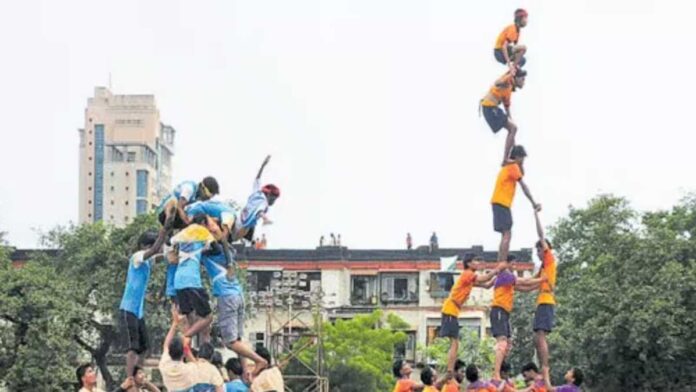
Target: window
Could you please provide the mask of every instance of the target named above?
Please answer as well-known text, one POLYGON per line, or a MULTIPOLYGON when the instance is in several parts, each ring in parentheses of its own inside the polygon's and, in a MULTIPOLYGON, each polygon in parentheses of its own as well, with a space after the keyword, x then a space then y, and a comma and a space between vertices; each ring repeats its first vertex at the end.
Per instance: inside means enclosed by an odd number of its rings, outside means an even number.
POLYGON ((88 187, 88 191, 92 191, 92 187, 90 187, 92 186, 88 187))
POLYGON ((147 200, 137 200, 136 203, 136 213, 137 215, 141 215, 147 213, 147 211, 148 205, 147 200))
POLYGON ((136 185, 136 197, 141 198, 147 198, 148 182, 148 176, 149 174, 147 170, 137 170, 136 174, 137 178, 136 185))
POLYGON ((351 305, 377 305, 378 299, 378 281, 377 276, 351 276, 351 305))
POLYGON ((515 271, 517 272, 517 276, 520 278, 523 278, 524 276, 524 271, 522 270, 517 270, 519 271, 515 271))
MULTIPOLYGON (((136 153, 132 151, 129 151, 127 154, 127 162, 135 162, 136 160, 136 153)), ((128 173, 125 174, 128 175, 128 173)))
POLYGON ((125 205, 129 205, 129 201, 126 200, 125 203, 125 205))
POLYGON ((418 303, 418 273, 402 273, 398 274, 382 274, 381 279, 381 293, 380 295, 382 303, 418 303))
POLYGON ((129 220, 129 216, 125 216, 124 219, 125 222, 128 222, 129 220))
POLYGON ((114 176, 114 172, 113 171, 109 174, 113 177, 114 176))
POLYGON ((91 155, 90 157, 89 155, 88 160, 90 160, 91 162, 92 158, 91 155))
POLYGON ((105 156, 105 139, 104 124, 95 124, 94 128, 95 132, 94 163, 95 176, 94 181, 94 218, 96 222, 102 219, 103 211, 103 196, 104 182, 103 175, 105 156))
POLYGON ((111 186, 110 189, 110 191, 114 191, 115 187, 114 189, 114 186, 111 186))
POLYGON ((88 200, 88 204, 92 205, 90 204, 92 204, 92 200, 88 200))
POLYGON ((91 176, 92 176, 92 172, 89 172, 88 175, 91 176))
POLYGON ((432 298, 446 298, 449 294, 449 292, 458 276, 458 273, 448 272, 432 272, 430 275, 430 283, 429 288, 430 294, 432 298))
POLYGON ((248 280, 250 291, 255 292, 261 292, 270 291, 271 287, 271 281, 274 277, 274 273, 280 277, 281 271, 249 271, 248 280))
POLYGON ((129 172, 125 172, 125 175, 128 176, 129 176, 129 172))
POLYGON ((249 338, 250 343, 252 347, 256 350, 262 347, 264 347, 265 341, 265 334, 262 332, 257 332, 255 333, 250 333, 249 338))
POLYGON ((301 291, 310 292, 317 292, 321 287, 321 272, 300 272, 297 276, 297 289, 301 291))
POLYGON ((416 331, 403 331, 407 336, 407 340, 404 342, 396 344, 394 350, 394 359, 404 359, 408 361, 415 361, 416 357, 416 331))
POLYGON ((111 200, 110 203, 112 205, 114 205, 114 200, 111 200))

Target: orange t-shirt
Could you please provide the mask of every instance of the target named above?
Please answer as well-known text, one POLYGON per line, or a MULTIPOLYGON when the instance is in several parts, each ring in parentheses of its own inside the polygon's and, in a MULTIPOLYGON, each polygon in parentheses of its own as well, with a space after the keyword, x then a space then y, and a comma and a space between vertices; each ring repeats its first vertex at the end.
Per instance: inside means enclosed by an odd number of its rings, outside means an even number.
POLYGON ((502 167, 497 178, 495 187, 491 202, 493 204, 498 204, 510 208, 515 194, 517 181, 519 181, 523 176, 521 169, 517 163, 512 163, 502 167))
POLYGON ((532 387, 532 391, 535 392, 547 392, 546 385, 543 379, 536 379, 533 383, 532 387))
POLYGON ((502 49, 506 43, 510 43, 517 44, 519 37, 519 30, 515 24, 513 24, 506 27, 499 35, 496 40, 495 49, 502 49))
POLYGON ((417 383, 413 380, 409 379, 401 379, 399 380, 398 380, 393 391, 394 392, 412 392, 413 386, 417 383))
POLYGON ((490 89, 488 94, 481 100, 481 106, 494 107, 498 106, 502 102, 507 107, 509 107, 511 102, 511 96, 513 89, 513 84, 512 75, 507 74, 500 77, 490 89), (489 99, 489 96, 493 96, 496 100, 489 99))
POLYGON ((552 250, 545 246, 543 257, 543 262, 541 272, 542 276, 547 276, 547 282, 542 282, 537 300, 537 304, 547 304, 556 305, 555 298, 553 291, 556 285, 556 260, 552 250))
POLYGON ((456 380, 452 379, 450 379, 442 388, 441 392, 458 392, 460 391, 459 384, 456 380))
POLYGON ((494 286, 494 296, 492 306, 496 306, 501 308, 510 313, 513 307, 514 289, 516 282, 516 276, 511 272, 506 270, 498 274, 494 286))
POLYGON ((444 302, 442 308, 442 313, 448 315, 455 317, 458 317, 462 306, 468 298, 475 282, 476 276, 472 270, 464 270, 459 277, 451 289, 449 296, 444 302))
POLYGON ((435 387, 431 385, 432 386, 425 386, 425 387, 422 392, 438 392, 438 391, 435 387))

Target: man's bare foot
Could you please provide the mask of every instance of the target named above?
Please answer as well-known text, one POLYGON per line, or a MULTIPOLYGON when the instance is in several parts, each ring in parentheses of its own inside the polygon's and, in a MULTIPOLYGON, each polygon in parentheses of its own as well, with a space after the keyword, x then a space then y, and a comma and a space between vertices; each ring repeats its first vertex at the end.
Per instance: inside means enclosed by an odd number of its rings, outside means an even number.
POLYGON ((259 376, 260 372, 269 367, 269 363, 265 360, 263 359, 260 361, 255 363, 253 374, 254 377, 259 376))

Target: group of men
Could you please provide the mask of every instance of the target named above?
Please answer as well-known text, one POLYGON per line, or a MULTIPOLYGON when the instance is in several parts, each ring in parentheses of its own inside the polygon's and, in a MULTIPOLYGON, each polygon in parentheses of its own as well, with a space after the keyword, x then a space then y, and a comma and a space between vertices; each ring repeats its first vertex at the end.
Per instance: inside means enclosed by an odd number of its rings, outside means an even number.
POLYGON ((509 379, 509 366, 505 360, 511 349, 510 317, 513 307, 515 290, 526 292, 538 291, 533 327, 538 362, 542 367, 542 373, 533 362, 524 367, 523 374, 530 384, 525 390, 534 391, 578 391, 584 376, 579 369, 571 369, 566 375, 567 386, 553 387, 549 379, 549 354, 546 335, 553 330, 555 313, 556 260, 550 242, 546 239, 539 215, 542 206, 536 202, 524 181, 524 161, 527 155, 523 146, 516 144, 517 126, 512 120, 510 114, 511 93, 524 86, 527 73, 522 67, 526 64, 526 47, 518 44, 521 29, 527 25, 528 14, 524 9, 517 9, 514 14, 514 23, 508 26, 499 34, 494 47, 494 59, 507 67, 505 74, 500 77, 481 100, 480 105, 485 119, 495 134, 503 128, 508 130, 501 168, 498 175, 491 201, 495 231, 501 234, 501 238, 496 267, 490 272, 477 274, 475 270, 488 268, 481 259, 469 254, 463 259, 463 271, 452 287, 449 296, 443 303, 440 336, 450 339, 446 376, 436 381, 433 369, 427 368, 421 372, 422 385, 409 378, 410 366, 402 361, 396 361, 393 371, 398 380, 394 392, 419 391, 435 391, 441 388, 443 392, 459 391, 459 385, 465 378, 469 381, 468 390, 487 391, 516 391, 509 379), (490 314, 491 331, 496 340, 494 370, 490 382, 480 380, 478 368, 473 364, 466 367, 457 357, 459 342, 459 315, 473 287, 494 288, 490 314), (539 272, 529 279, 515 276, 515 257, 509 253, 513 222, 511 208, 518 183, 533 206, 538 237, 535 247, 541 266, 539 272))
POLYGON ((130 258, 125 287, 120 307, 120 316, 123 326, 123 336, 127 342, 126 373, 134 376, 141 356, 149 347, 145 317, 144 300, 152 267, 156 260, 166 260, 166 296, 171 300, 172 314, 172 325, 163 346, 163 353, 159 366, 165 386, 172 391, 245 391, 241 382, 223 384, 224 379, 235 372, 221 372, 209 363, 215 351, 209 341, 213 314, 208 293, 202 282, 201 264, 206 270, 212 292, 217 304, 217 323, 224 346, 234 351, 239 358, 240 365, 244 370, 246 358, 254 362, 254 369, 243 378, 250 384, 252 391, 264 392, 283 388, 276 385, 283 382, 278 369, 272 366, 267 350, 255 351, 242 341, 244 317, 244 292, 238 278, 232 243, 245 240, 251 242, 257 223, 270 224, 267 212, 280 195, 280 190, 273 183, 261 187, 260 180, 264 169, 270 160, 270 155, 264 161, 255 179, 253 190, 243 208, 233 201, 218 201, 219 185, 214 177, 205 177, 201 182, 187 181, 178 184, 169 195, 163 199, 157 211, 162 226, 159 230, 143 233, 138 241, 139 250, 130 258), (198 344, 197 356, 192 346, 194 336, 198 344), (265 387, 267 383, 277 387, 265 387))

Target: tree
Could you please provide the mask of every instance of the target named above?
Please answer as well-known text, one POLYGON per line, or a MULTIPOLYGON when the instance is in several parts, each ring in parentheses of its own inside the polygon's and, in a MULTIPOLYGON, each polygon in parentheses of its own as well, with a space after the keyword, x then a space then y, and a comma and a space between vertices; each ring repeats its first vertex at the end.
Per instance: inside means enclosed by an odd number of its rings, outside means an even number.
MULTIPOLYGON (((327 322, 323 323, 324 366, 327 370, 332 390, 344 392, 373 392, 390 390, 393 385, 394 380, 390 370, 391 369, 395 345, 404 342, 407 338, 405 334, 397 330, 404 326, 404 321, 391 314, 384 321, 384 314, 380 309, 370 314, 357 316, 349 320, 336 320, 335 323, 327 322)), ((308 363, 316 363, 316 350, 309 350, 301 353, 301 359, 308 363)))
POLYGON ((601 386, 603 390, 653 391, 658 390, 684 390, 696 387, 696 202, 693 197, 687 198, 670 211, 639 213, 632 209, 625 199, 609 196, 600 196, 590 201, 586 209, 571 208, 568 217, 561 219, 551 232, 559 260, 557 295, 557 328, 550 336, 551 361, 557 378, 569 367, 578 366, 586 370, 588 387, 601 386))
POLYGON ((76 381, 74 377, 74 365, 78 360, 80 350, 72 339, 72 325, 80 316, 80 310, 74 299, 70 282, 56 278, 54 270, 49 266, 29 262, 24 268, 13 269, 6 249, 0 245, 0 327, 0 385, 14 391, 35 390, 38 384, 44 391, 60 391, 71 390, 76 381))
MULTIPOLYGON (((477 331, 465 329, 461 330, 460 343, 458 350, 457 358, 461 359, 467 364, 475 364, 482 370, 484 374, 491 374, 493 368, 495 357, 494 344, 495 346, 495 340, 491 338, 485 338, 481 339, 477 331)), ((449 339, 443 338, 437 338, 429 345, 421 351, 428 360, 430 362, 437 364, 441 373, 446 372, 447 357, 450 345, 449 339)))
MULTIPOLYGON (((129 257, 136 249, 136 242, 141 233, 149 229, 158 229, 154 216, 150 215, 140 215, 126 228, 116 228, 99 222, 94 224, 55 229, 44 235, 44 245, 58 250, 58 256, 52 259, 38 257, 34 262, 53 268, 57 279, 68 283, 72 289, 70 296, 79 309, 79 316, 72 320, 72 339, 80 347, 95 361, 110 390, 117 384, 108 366, 108 355, 119 339, 118 309, 125 282, 129 257)), ((154 342, 161 342, 167 327, 166 322, 169 310, 163 295, 165 268, 155 267, 151 276, 146 299, 146 308, 150 341, 154 343, 153 349, 160 349, 154 342)))

